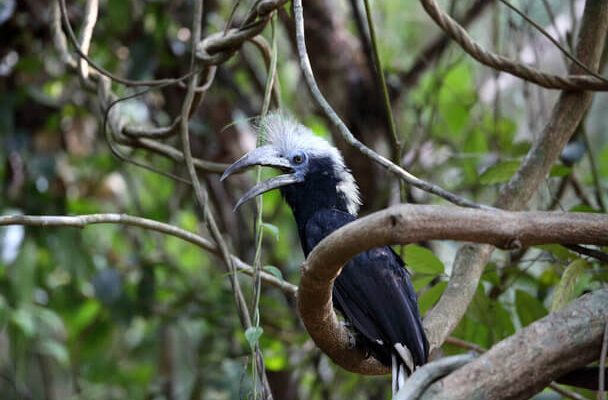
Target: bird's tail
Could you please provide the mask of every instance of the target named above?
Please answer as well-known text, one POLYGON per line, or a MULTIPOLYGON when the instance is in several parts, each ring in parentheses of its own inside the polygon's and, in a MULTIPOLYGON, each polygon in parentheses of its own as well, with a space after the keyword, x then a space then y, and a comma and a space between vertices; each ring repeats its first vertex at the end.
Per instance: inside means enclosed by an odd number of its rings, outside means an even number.
POLYGON ((414 370, 415 368, 413 358, 409 349, 400 343, 396 343, 394 346, 395 352, 392 353, 392 386, 393 398, 399 390, 399 389, 403 387, 405 381, 414 370))

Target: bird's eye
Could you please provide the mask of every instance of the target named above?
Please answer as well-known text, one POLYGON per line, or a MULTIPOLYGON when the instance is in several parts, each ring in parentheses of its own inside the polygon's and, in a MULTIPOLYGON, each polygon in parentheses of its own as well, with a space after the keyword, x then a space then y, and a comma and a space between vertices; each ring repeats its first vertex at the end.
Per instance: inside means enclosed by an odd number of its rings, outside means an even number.
POLYGON ((302 164, 304 161, 304 155, 300 153, 293 155, 292 160, 293 163, 296 164, 302 164))

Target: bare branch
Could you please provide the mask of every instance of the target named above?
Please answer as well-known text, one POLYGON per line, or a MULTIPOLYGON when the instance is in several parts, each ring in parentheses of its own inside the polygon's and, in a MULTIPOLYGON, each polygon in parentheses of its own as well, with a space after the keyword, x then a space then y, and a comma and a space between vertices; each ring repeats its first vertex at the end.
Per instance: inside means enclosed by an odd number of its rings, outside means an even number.
MULTIPOLYGON (((82 51, 75 34, 71 26, 67 13, 67 8, 65 0, 55 0, 58 2, 62 19, 63 25, 67 32, 67 37, 73 46, 78 56, 85 60, 88 64, 91 67, 98 73, 109 78, 113 81, 118 82, 127 86, 148 86, 168 84, 174 84, 188 77, 188 75, 179 78, 173 79, 146 80, 136 81, 122 78, 106 70, 97 64, 82 51)), ((96 75, 91 74, 91 79, 98 79, 97 73, 96 75)), ((56 41, 56 43, 62 44, 61 43, 56 41)))
MULTIPOLYGON (((423 72, 432 65, 432 61, 440 57, 445 51, 451 42, 450 37, 443 33, 427 45, 419 54, 416 59, 407 70, 398 74, 401 84, 408 88, 415 86, 423 72)), ((490 0, 477 0, 464 12, 463 17, 457 21, 464 27, 467 27, 481 15, 488 5, 494 3, 490 0)), ((399 94, 403 93, 400 90, 399 94)))
POLYGON ((246 41, 252 39, 260 33, 269 21, 271 13, 285 4, 287 0, 261 0, 251 9, 250 13, 246 16, 244 25, 238 28, 233 28, 210 35, 196 45, 196 56, 198 61, 206 65, 215 65, 223 63, 231 57, 242 45, 246 41))
MULTIPOLYGON (((449 35, 470 55, 481 63, 497 70, 509 73, 513 75, 541 86, 550 89, 575 90, 583 90, 608 91, 608 82, 589 75, 569 75, 565 77, 546 73, 524 64, 509 59, 503 56, 492 53, 484 49, 469 36, 468 34, 457 22, 441 9, 435 0, 420 0, 424 8, 434 21, 449 35)), ((597 69, 595 68, 589 64, 591 69, 597 69)), ((586 62, 581 59, 581 62, 586 62)))
POLYGON ((430 384, 440 378, 450 373, 475 359, 476 354, 468 353, 444 358, 431 362, 416 370, 405 382, 405 386, 396 393, 393 400, 412 400, 419 399, 430 384))
MULTIPOLYGON (((328 236, 311 252, 302 268, 302 276, 299 291, 298 304, 301 317, 309 333, 317 345, 338 364, 348 370, 365 374, 383 374, 389 370, 373 358, 368 357, 359 350, 350 348, 347 331, 338 321, 332 306, 332 286, 343 265, 356 255, 368 249, 391 244, 404 244, 428 240, 454 240, 489 243, 502 248, 513 249, 544 243, 582 243, 608 245, 608 215, 583 213, 545 212, 513 212, 421 205, 399 205, 367 216, 351 223, 328 236)), ((440 344, 434 343, 432 333, 426 330, 436 348, 440 344)), ((462 278, 457 274, 450 280, 462 278)), ((454 302, 460 301, 457 297, 454 302)))
POLYGON ((372 160, 385 168, 390 172, 394 174, 404 181, 422 190, 439 196, 455 204, 466 207, 481 208, 485 207, 448 191, 432 183, 423 180, 415 176, 374 151, 356 138, 336 113, 320 91, 313 74, 305 43, 303 11, 301 0, 292 1, 295 24, 297 50, 300 61, 300 66, 309 89, 314 99, 321 108, 327 117, 335 126, 343 138, 353 147, 372 160))
MULTIPOLYGON (((540 186, 558 158, 563 148, 580 123, 592 101, 592 92, 583 92, 563 91, 560 96, 553 110, 551 117, 541 134, 537 136, 530 150, 516 173, 502 189, 496 204, 499 208, 520 209, 527 203, 540 186)), ((493 247, 486 245, 464 245, 459 251, 454 262, 452 276, 445 291, 437 304, 429 313, 424 322, 432 349, 440 346, 448 335, 453 331, 465 313, 476 291, 482 272, 493 251, 493 247)), ((577 57, 589 66, 597 70, 601 57, 608 29, 608 3, 589 0, 586 5, 576 51, 577 57)))
POLYGON ((539 320, 499 343, 477 359, 432 385, 422 397, 436 399, 505 398, 513 399, 528 398, 545 387, 554 379, 571 370, 581 367, 598 358, 606 319, 608 315, 608 289, 602 289, 579 298, 564 309, 539 320))
MULTIPOLYGON (((484 353, 488 350, 473 343, 468 342, 458 338, 452 337, 448 337, 444 343, 455 345, 455 346, 474 351, 478 353, 484 353)), ((575 392, 570 391, 560 387, 556 382, 552 382, 547 386, 552 390, 567 398, 575 400, 585 400, 585 397, 575 392)))
POLYGON ((600 358, 599 377, 598 400, 606 400, 605 385, 605 380, 606 360, 608 348, 608 317, 606 319, 603 336, 600 358))
MULTIPOLYGON (((88 54, 95 25, 97 21, 98 13, 98 0, 87 0, 85 12, 85 20, 83 23, 81 34, 80 49, 84 55, 88 54)), ((86 60, 80 58, 79 63, 79 75, 83 81, 87 79, 89 74, 89 68, 86 60)))
MULTIPOLYGON (((119 224, 138 227, 176 237, 199 247, 216 255, 220 254, 218 248, 209 240, 194 233, 172 225, 149 219, 123 214, 106 213, 102 214, 93 214, 74 216, 41 216, 19 215, 0 216, 0 226, 15 225, 42 227, 72 227, 81 228, 97 224, 119 224)), ((293 296, 297 293, 297 286, 280 279, 269 273, 262 272, 261 277, 264 282, 293 296)), ((238 270, 248 275, 253 276, 253 268, 235 256, 231 256, 234 264, 238 270)))

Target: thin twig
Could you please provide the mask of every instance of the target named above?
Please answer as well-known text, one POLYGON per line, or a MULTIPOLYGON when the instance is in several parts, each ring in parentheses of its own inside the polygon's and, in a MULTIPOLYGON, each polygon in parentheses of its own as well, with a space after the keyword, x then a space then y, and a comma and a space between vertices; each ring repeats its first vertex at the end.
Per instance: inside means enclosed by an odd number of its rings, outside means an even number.
MULTIPOLYGON (((87 0, 85 8, 85 18, 81 32, 80 49, 83 54, 88 54, 92 38, 94 28, 97 21, 98 13, 98 0, 87 0)), ((87 79, 89 74, 89 70, 87 61, 83 59, 79 59, 79 75, 84 83, 87 79)))
MULTIPOLYGON (((67 227, 84 228, 90 225, 103 224, 118 224, 137 227, 161 233, 178 238, 199 247, 216 255, 220 254, 218 248, 209 240, 194 233, 172 225, 150 219, 123 214, 108 213, 90 214, 75 216, 44 216, 16 215, 0 216, 0 226, 13 225, 40 227, 67 227)), ((297 286, 280 279, 269 273, 262 272, 262 279, 265 283, 282 290, 291 295, 297 293, 297 286)), ((253 275, 253 267, 234 256, 230 256, 239 271, 251 276, 253 275)))
POLYGON ((578 245, 567 245, 563 246, 570 250, 580 254, 595 258, 600 261, 604 263, 608 263, 608 255, 604 252, 597 250, 578 245))
POLYGON ((435 194, 455 204, 466 207, 479 208, 488 208, 487 206, 483 206, 450 192, 436 185, 418 178, 374 151, 355 138, 348 128, 336 113, 321 92, 315 80, 306 48, 304 32, 304 26, 302 0, 293 0, 293 8, 296 36, 296 42, 298 54, 300 61, 300 66, 309 89, 313 97, 325 114, 338 130, 342 137, 352 146, 366 156, 402 179, 406 182, 424 191, 435 194))
POLYGON ((564 47, 554 38, 542 27, 529 17, 523 12, 505 0, 498 0, 503 4, 516 13, 527 22, 531 25, 544 36, 552 43, 569 59, 575 64, 590 75, 605 83, 608 83, 608 79, 599 74, 588 67, 572 54, 564 47))
POLYGON ((606 320, 604 332, 600 357, 599 380, 598 396, 598 400, 606 400, 606 390, 605 381, 606 373, 605 375, 606 365, 606 360, 608 349, 608 320, 606 320))
MULTIPOLYGON (((593 97, 593 93, 582 91, 562 91, 541 134, 536 137, 532 146, 518 170, 502 188, 495 204, 498 208, 517 209, 524 208, 551 170, 568 140, 579 125, 590 105, 593 97)), ((466 244, 459 249, 454 260, 452 275, 444 292, 435 306, 427 315, 423 323, 431 343, 440 344, 456 327, 464 315, 479 286, 479 280, 494 249, 487 245, 472 245, 466 244)), ((594 67, 599 65, 608 29, 608 2, 587 1, 578 38, 576 49, 577 56, 587 65, 594 67)))
POLYGON ((393 149, 392 153, 393 155, 392 160, 395 164, 399 164, 399 156, 401 147, 394 118, 392 111, 391 103, 384 75, 384 69, 379 54, 375 30, 369 0, 364 0, 366 15, 372 48, 372 52, 374 63, 374 69, 379 82, 383 97, 383 102, 387 120, 391 136, 393 149))
POLYGON ((69 21, 67 13, 67 7, 64 0, 57 0, 59 3, 64 26, 67 31, 69 39, 79 57, 83 58, 88 64, 100 74, 107 77, 116 82, 129 86, 150 86, 166 84, 174 84, 184 79, 184 77, 167 79, 134 81, 120 77, 106 70, 97 64, 81 50, 76 36, 69 21))
POLYGON ((587 153, 593 180, 595 188, 595 192, 596 198, 598 205, 602 212, 607 213, 607 207, 604 201, 603 191, 596 161, 595 162, 594 150, 588 137, 587 131, 582 127, 581 135, 582 135, 587 149, 587 153))
POLYGON ((486 50, 471 38, 468 34, 457 22, 441 9, 435 0, 420 0, 423 6, 431 18, 470 55, 475 59, 485 65, 498 70, 509 73, 515 76, 549 89, 578 90, 608 91, 608 84, 605 80, 601 80, 591 75, 573 75, 561 76, 545 73, 537 69, 486 50))
MULTIPOLYGON (((195 197, 204 217, 205 223, 213 239, 219 247, 222 257, 231 276, 230 282, 233 293, 238 315, 242 326, 246 330, 252 326, 252 322, 240 284, 235 272, 236 270, 226 244, 218 227, 208 204, 208 195, 199 180, 192 158, 189 135, 188 122, 198 83, 198 75, 193 73, 188 82, 186 95, 182 104, 180 130, 180 136, 185 162, 194 190, 195 197)), ((200 41, 203 0, 196 0, 194 6, 192 36, 192 48, 200 41)), ((258 370, 264 390, 265 398, 272 397, 261 354, 258 353, 256 359, 258 370)), ((190 71, 194 72, 196 65, 196 55, 192 53, 190 64, 190 71)), ((205 93, 199 93, 201 101, 205 93)), ((209 75, 207 79, 213 79, 209 75)))

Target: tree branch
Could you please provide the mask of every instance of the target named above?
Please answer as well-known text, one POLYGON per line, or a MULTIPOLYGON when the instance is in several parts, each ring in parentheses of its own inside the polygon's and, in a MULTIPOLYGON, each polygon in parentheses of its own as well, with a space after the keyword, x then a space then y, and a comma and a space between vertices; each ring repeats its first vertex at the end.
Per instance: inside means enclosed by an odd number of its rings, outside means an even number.
POLYGON ((337 114, 321 92, 317 84, 313 74, 305 43, 304 22, 302 0, 292 0, 296 35, 296 43, 298 56, 300 61, 300 65, 304 78, 313 98, 317 103, 331 122, 338 130, 341 136, 354 148, 404 181, 422 190, 439 196, 454 204, 466 207, 481 208, 488 208, 448 191, 437 185, 419 178, 374 151, 356 138, 337 114))
POLYGON ((480 357, 431 386, 422 398, 435 399, 505 398, 512 399, 528 398, 548 385, 551 381, 569 371, 583 366, 599 357, 605 322, 608 315, 608 289, 602 289, 577 299, 563 310, 549 315, 523 329, 514 335, 497 344, 480 357))
MULTIPOLYGON (((502 248, 513 249, 546 243, 584 243, 602 245, 608 244, 608 215, 583 213, 545 212, 513 212, 421 205, 399 205, 370 215, 351 223, 328 236, 311 252, 302 268, 302 275, 298 296, 298 305, 301 317, 310 335, 323 352, 345 369, 364 374, 385 374, 389 369, 357 349, 350 348, 347 330, 339 323, 332 306, 332 286, 343 265, 356 255, 369 249, 391 244, 404 244, 428 240, 454 240, 489 243, 502 248)), ((468 299, 454 298, 453 302, 464 301, 468 305, 468 299)))
MULTIPOLYGON (((516 173, 502 189, 496 204, 498 208, 513 209, 521 209, 537 191, 561 153, 561 151, 580 123, 592 101, 592 92, 583 92, 563 91, 560 96, 552 112, 551 117, 541 134, 537 136, 530 150, 516 173)), ((466 245, 461 247, 454 262, 452 276, 445 291, 439 301, 426 317, 424 325, 429 337, 431 349, 439 347, 457 325, 466 311, 476 291, 482 272, 493 251, 493 247, 486 245, 466 245)), ((577 57, 596 71, 599 65, 608 29, 608 2, 600 2, 589 0, 586 5, 576 50, 577 57)), ((572 73, 581 72, 576 67, 572 67, 572 73)))
POLYGON ((418 369, 407 379, 404 386, 394 395, 394 400, 412 400, 419 399, 429 385, 438 379, 450 373, 475 359, 476 355, 471 353, 467 353, 449 357, 445 357, 429 363, 418 369))
MULTIPOLYGON (((13 225, 44 227, 70 227, 81 228, 97 224, 119 224, 138 227, 176 237, 199 247, 214 254, 219 255, 218 247, 207 239, 194 233, 172 225, 149 219, 124 214, 107 213, 103 214, 93 214, 74 216, 41 216, 19 215, 0 216, 0 226, 13 225)), ((295 295, 298 287, 282 280, 269 273, 262 272, 262 280, 266 283, 282 290, 291 295, 295 295)), ((238 270, 248 275, 253 276, 253 268, 235 256, 231 256, 234 264, 238 270)))
MULTIPOLYGON (((466 31, 452 18, 439 7, 435 0, 421 0, 422 5, 434 21, 471 56, 481 63, 497 70, 509 73, 515 76, 549 89, 576 90, 585 90, 608 91, 608 82, 589 75, 582 76, 573 74, 566 77, 545 73, 537 69, 490 52, 484 49, 468 35, 466 31)), ((592 70, 597 68, 590 66, 592 70)))

